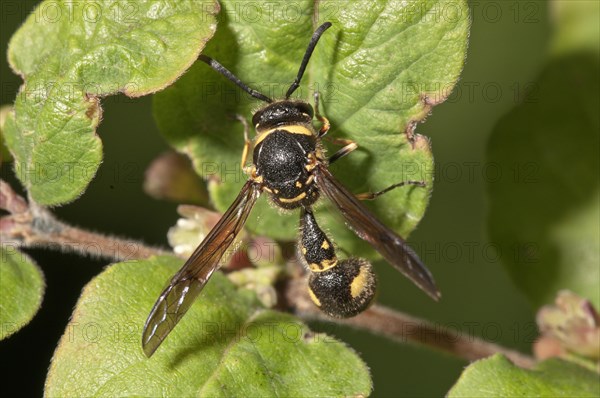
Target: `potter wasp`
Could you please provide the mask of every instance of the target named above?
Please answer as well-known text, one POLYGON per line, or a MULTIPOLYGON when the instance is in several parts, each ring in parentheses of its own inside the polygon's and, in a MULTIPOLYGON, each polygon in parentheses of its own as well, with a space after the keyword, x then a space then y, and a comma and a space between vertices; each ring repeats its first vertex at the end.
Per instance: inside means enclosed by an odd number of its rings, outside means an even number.
MULTIPOLYGON (((248 129, 245 127, 245 145, 242 157, 242 166, 249 178, 233 203, 179 271, 173 277, 154 305, 144 327, 142 341, 145 354, 151 356, 187 311, 219 265, 220 260, 242 228, 261 193, 266 191, 275 205, 286 210, 300 209, 300 236, 298 244, 298 256, 310 271, 308 282, 310 299, 325 313, 334 317, 352 317, 365 310, 375 295, 376 277, 368 260, 358 258, 338 259, 333 244, 317 223, 312 207, 322 194, 329 199, 341 213, 349 227, 361 238, 369 243, 392 265, 434 299, 439 299, 439 292, 430 273, 415 253, 402 238, 383 224, 350 192, 331 174, 327 166, 355 149, 357 144, 350 142, 329 158, 325 157, 321 140, 327 132, 330 125, 327 119, 319 113, 318 92, 315 96, 315 108, 305 101, 289 99, 299 85, 310 58, 320 37, 332 25, 328 21, 316 29, 308 46, 295 79, 287 91, 284 99, 274 100, 249 87, 218 62, 202 54, 199 58, 253 97, 268 104, 253 114, 252 123, 257 133, 252 143, 248 138, 248 129), (253 146, 252 165, 244 167, 251 145, 253 146), (312 124, 315 117, 322 124, 318 132, 312 124)), ((424 185, 418 182, 406 181, 365 197, 371 199, 394 188, 407 184, 424 185)))

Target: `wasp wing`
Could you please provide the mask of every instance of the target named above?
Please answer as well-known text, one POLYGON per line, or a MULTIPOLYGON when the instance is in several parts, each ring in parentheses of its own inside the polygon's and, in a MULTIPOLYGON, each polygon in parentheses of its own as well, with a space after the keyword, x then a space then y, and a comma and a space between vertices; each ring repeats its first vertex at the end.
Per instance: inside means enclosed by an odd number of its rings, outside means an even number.
POLYGON ((431 274, 415 252, 410 248, 402 238, 382 223, 351 193, 332 175, 325 165, 319 165, 315 170, 316 176, 315 180, 320 190, 333 202, 343 215, 347 223, 359 237, 369 243, 392 265, 435 300, 439 300, 440 294, 431 274))
POLYGON ((190 307, 209 279, 222 257, 244 225, 249 214, 260 194, 260 186, 249 180, 244 186, 236 199, 223 216, 178 272, 173 277, 168 285, 159 297, 149 315, 145 324, 142 337, 142 345, 145 354, 150 357, 172 330, 190 307))

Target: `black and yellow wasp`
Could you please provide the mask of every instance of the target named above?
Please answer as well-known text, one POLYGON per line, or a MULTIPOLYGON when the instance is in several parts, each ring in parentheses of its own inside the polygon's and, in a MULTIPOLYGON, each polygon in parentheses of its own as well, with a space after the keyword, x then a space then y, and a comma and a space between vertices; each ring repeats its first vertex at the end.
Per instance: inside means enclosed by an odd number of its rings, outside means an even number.
MULTIPOLYGON (((266 191, 274 204, 286 210, 300 208, 301 235, 298 245, 299 256, 309 269, 309 293, 314 303, 326 314, 336 317, 349 317, 357 315, 368 307, 375 294, 376 279, 370 263, 364 259, 353 258, 338 260, 332 243, 318 225, 311 208, 322 194, 338 208, 348 224, 357 235, 372 245, 385 259, 437 301, 439 294, 431 274, 404 240, 374 217, 370 211, 331 174, 327 166, 356 148, 356 144, 349 142, 329 159, 324 156, 321 140, 330 127, 328 120, 319 113, 318 94, 315 94, 315 109, 307 102, 289 99, 299 85, 311 55, 320 37, 332 25, 328 21, 316 29, 305 53, 296 78, 289 88, 284 99, 274 100, 248 87, 218 62, 204 55, 199 58, 252 96, 269 104, 253 114, 252 123, 257 133, 253 143, 253 165, 243 168, 249 178, 233 203, 179 271, 174 276, 155 304, 144 326, 142 343, 145 354, 150 357, 193 303, 219 264, 220 260, 244 225, 251 210, 262 192, 266 191), (318 132, 313 126, 314 116, 322 123, 318 132)), ((246 143, 242 156, 243 167, 251 145, 246 127, 245 132, 246 143)), ((407 183, 423 185, 410 181, 393 185, 381 192, 369 194, 371 198, 407 183)))

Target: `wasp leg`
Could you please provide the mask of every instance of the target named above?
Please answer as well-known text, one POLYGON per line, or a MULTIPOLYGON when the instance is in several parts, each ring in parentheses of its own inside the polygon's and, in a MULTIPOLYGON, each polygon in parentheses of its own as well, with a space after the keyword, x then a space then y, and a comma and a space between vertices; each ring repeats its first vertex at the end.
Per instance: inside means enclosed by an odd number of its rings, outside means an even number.
POLYGON ((377 192, 367 192, 354 195, 360 200, 372 200, 396 188, 401 187, 407 185, 413 185, 423 187, 427 184, 423 181, 417 181, 409 180, 398 183, 394 184, 381 191, 377 192))
POLYGON ((314 94, 315 108, 315 115, 318 120, 322 123, 322 125, 318 133, 318 137, 321 138, 325 136, 329 130, 330 128, 330 124, 329 120, 320 113, 319 106, 319 100, 320 96, 319 92, 315 92, 314 94))
POLYGON ((241 165, 242 171, 245 171, 245 166, 250 148, 251 144, 251 142, 249 138, 249 127, 246 119, 242 116, 236 113, 235 118, 242 123, 244 130, 244 142, 245 140, 244 147, 242 152, 241 161, 241 165))
POLYGON ((355 142, 355 141, 348 139, 338 138, 326 137, 323 139, 335 145, 346 146, 350 144, 356 144, 356 146, 358 146, 355 142))
MULTIPOLYGON (((397 183, 392 185, 388 187, 381 191, 375 192, 367 192, 354 195, 360 200, 372 200, 396 188, 406 185, 414 185, 423 187, 426 185, 424 181, 417 181, 410 180, 397 183)), ((328 163, 331 164, 336 161, 352 152, 359 147, 354 141, 345 139, 333 139, 332 142, 336 144, 341 144, 346 145, 328 158, 328 163)))
POLYGON ((365 310, 371 303, 375 295, 376 285, 376 278, 371 265, 367 260, 356 258, 351 258, 339 261, 335 254, 335 250, 331 242, 318 225, 311 210, 303 207, 300 218, 301 236, 299 243, 299 250, 311 273, 308 282, 310 299, 325 313, 333 317, 343 318, 355 316, 365 310))
MULTIPOLYGON (((331 163, 346 155, 354 150, 358 147, 356 143, 352 140, 342 139, 337 138, 330 141, 334 143, 334 144, 343 145, 345 146, 339 150, 327 160, 331 163)), ((315 115, 318 120, 322 123, 322 125, 318 133, 318 138, 323 138, 328 132, 330 128, 330 124, 329 120, 320 113, 319 104, 320 100, 320 96, 319 92, 314 92, 315 110, 315 115)))
POLYGON ((338 142, 346 143, 346 145, 340 149, 335 153, 331 156, 329 157, 328 162, 330 165, 334 162, 347 155, 359 147, 358 146, 354 141, 349 140, 345 140, 339 139, 338 142))

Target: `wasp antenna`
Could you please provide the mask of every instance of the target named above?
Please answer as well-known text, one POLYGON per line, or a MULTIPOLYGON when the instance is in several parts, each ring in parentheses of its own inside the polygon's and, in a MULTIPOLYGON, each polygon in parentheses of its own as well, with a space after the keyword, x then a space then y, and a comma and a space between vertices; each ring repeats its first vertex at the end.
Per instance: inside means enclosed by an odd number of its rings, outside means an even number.
POLYGON ((204 62, 216 71, 224 76, 239 87, 255 98, 268 103, 272 103, 274 101, 272 99, 257 91, 251 88, 246 85, 237 77, 233 73, 227 69, 217 61, 203 54, 202 54, 197 58, 204 62))
POLYGON ((311 56, 320 38, 325 31, 332 26, 332 22, 325 22, 316 29, 306 50, 296 78, 289 88, 286 94, 286 99, 288 99, 299 86, 304 73, 311 56))

